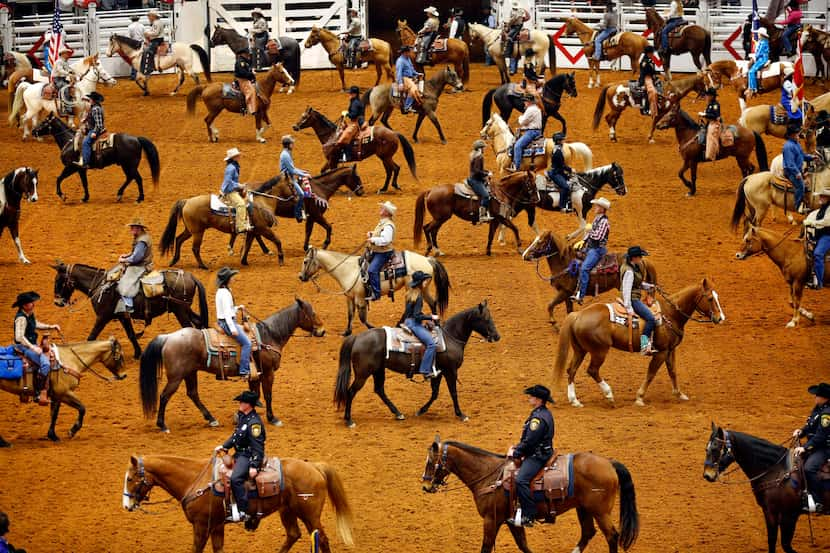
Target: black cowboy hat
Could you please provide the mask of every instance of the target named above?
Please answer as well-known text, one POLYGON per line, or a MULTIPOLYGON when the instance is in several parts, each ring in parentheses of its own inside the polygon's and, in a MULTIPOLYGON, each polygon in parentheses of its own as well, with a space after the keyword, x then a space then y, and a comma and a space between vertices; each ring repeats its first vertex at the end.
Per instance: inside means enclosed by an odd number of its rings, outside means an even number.
POLYGON ((558 142, 563 141, 566 139, 566 135, 561 132, 557 132, 553 134, 552 139, 554 142, 558 142))
POLYGON ((651 54, 655 52, 655 50, 654 46, 650 45, 648 45, 644 48, 643 52, 646 54, 651 54))
POLYGON ((246 390, 234 398, 234 401, 245 402, 252 406, 261 407, 263 406, 259 399, 259 395, 255 392, 251 390, 246 390))
POLYGON ((706 89, 705 94, 705 95, 710 96, 716 96, 718 95, 717 91, 714 87, 710 87, 706 89))
POLYGON ((16 300, 12 305, 12 307, 22 307, 23 305, 37 301, 41 299, 40 295, 34 291, 26 291, 28 292, 19 293, 16 300))
POLYGON ((786 132, 786 136, 789 136, 793 134, 796 134, 800 133, 801 129, 801 125, 799 124, 788 124, 786 132))
POLYGON ((828 399, 830 399, 830 384, 823 382, 818 384, 808 387, 808 393, 817 396, 828 399))
POLYGON ((412 50, 412 46, 410 45, 402 45, 398 50, 399 53, 401 53, 412 50))
POLYGON ((524 392, 526 394, 538 398, 547 403, 554 403, 550 390, 546 387, 539 384, 537 384, 532 386, 525 389, 524 392))
POLYGON ((430 275, 422 271, 417 271, 412 274, 411 281, 409 284, 410 287, 413 288, 419 285, 423 282, 432 278, 430 275))
POLYGON ((358 86, 354 85, 353 85, 349 88, 348 93, 351 94, 360 94, 360 89, 358 86))
POLYGON ((88 98, 94 101, 99 103, 104 101, 104 97, 99 93, 96 91, 92 91, 86 95, 86 98, 88 98))
POLYGON ((232 277, 239 273, 239 271, 230 268, 226 266, 221 268, 217 273, 216 280, 218 285, 224 284, 228 282, 232 277))
POLYGON ((626 254, 629 259, 635 257, 642 257, 647 256, 650 254, 639 246, 633 246, 629 247, 626 254))

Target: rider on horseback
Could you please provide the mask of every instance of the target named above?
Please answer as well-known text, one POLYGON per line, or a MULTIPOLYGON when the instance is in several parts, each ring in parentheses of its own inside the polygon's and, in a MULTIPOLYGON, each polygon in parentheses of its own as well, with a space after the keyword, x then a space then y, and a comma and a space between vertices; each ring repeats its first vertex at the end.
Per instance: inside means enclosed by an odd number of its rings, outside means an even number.
POLYGON ((517 72, 518 56, 513 57, 513 48, 526 21, 530 20, 530 15, 526 9, 522 8, 517 0, 513 0, 510 14, 505 26, 505 38, 503 46, 502 55, 505 60, 510 59, 509 64, 509 72, 511 76, 517 72))
POLYGON ((794 82, 794 69, 790 66, 783 66, 784 79, 782 80, 781 95, 781 106, 785 109, 788 119, 788 126, 793 125, 801 127, 803 118, 800 102, 797 96, 798 88, 794 82))
POLYGON ((783 148, 783 161, 784 175, 792 184, 794 188, 794 207, 797 212, 802 214, 806 214, 806 207, 803 203, 805 188, 802 176, 803 166, 805 161, 812 161, 814 156, 804 152, 798 140, 798 136, 800 132, 800 126, 787 126, 786 137, 787 139, 783 148))
POLYGON ((765 27, 760 27, 757 32, 758 36, 755 52, 750 57, 755 59, 748 71, 748 88, 745 94, 748 98, 753 94, 758 93, 759 89, 758 82, 758 74, 769 60, 769 38, 768 33, 765 27))
POLYGON ((544 86, 544 78, 536 73, 535 54, 533 48, 527 48, 524 54, 524 59, 522 88, 529 94, 533 95, 541 105, 541 97, 539 88, 544 86))
POLYGON ((600 262, 607 252, 606 247, 610 231, 610 224, 606 213, 611 207, 610 201, 603 197, 591 200, 596 215, 589 230, 583 239, 586 250, 586 254, 579 271, 579 290, 570 298, 581 305, 587 292, 591 270, 600 262))
POLYGON ((425 346, 419 369, 420 374, 426 379, 436 378, 441 371, 435 368, 434 362, 437 345, 430 331, 438 317, 437 315, 423 315, 423 289, 426 283, 431 279, 430 275, 422 271, 416 271, 412 275, 406 295, 406 301, 405 310, 401 318, 401 323, 415 335, 425 346))
POLYGON ((37 330, 61 330, 60 326, 56 324, 51 325, 39 322, 34 313, 34 305, 40 298, 39 293, 31 291, 18 294, 17 299, 11 306, 19 308, 14 318, 14 340, 16 349, 36 365, 39 377, 34 381, 36 401, 41 405, 49 404, 46 395, 46 390, 51 364, 50 360, 38 344, 37 330))
POLYGON ((305 192, 298 182, 298 178, 306 180, 310 178, 311 174, 304 170, 296 168, 293 163, 292 152, 295 142, 294 138, 289 135, 282 136, 282 143, 283 149, 280 155, 280 172, 284 174, 290 181, 297 197, 294 213, 297 222, 302 222, 306 217, 304 210, 304 204, 305 192))
POLYGON ((268 59, 267 44, 269 39, 268 28, 268 23, 261 9, 258 6, 251 11, 252 25, 250 32, 250 39, 254 53, 254 66, 256 70, 263 70, 268 59))
POLYGON ((602 42, 613 36, 617 33, 617 27, 618 15, 614 8, 614 0, 607 0, 606 7, 602 20, 596 28, 597 32, 594 41, 594 49, 593 58, 598 61, 601 61, 603 57, 602 42))
POLYGON ((808 387, 808 393, 815 395, 815 404, 804 426, 793 431, 793 437, 797 439, 804 437, 808 438, 807 444, 795 448, 794 453, 798 455, 807 454, 803 467, 807 485, 805 492, 805 510, 809 512, 821 512, 823 507, 816 499, 821 500, 823 487, 817 474, 830 457, 830 384, 824 382, 808 387))
POLYGON ((418 96, 418 88, 413 79, 417 78, 418 74, 413 65, 411 57, 412 47, 407 45, 402 45, 399 50, 399 56, 396 61, 395 73, 399 90, 405 91, 405 98, 401 110, 403 114, 407 114, 413 111, 412 107, 418 96))
POLYGON ((524 95, 525 111, 518 119, 518 123, 520 127, 518 131, 519 135, 513 146, 513 162, 512 171, 518 171, 521 165, 523 150, 528 146, 537 138, 542 135, 542 114, 534 96, 530 95, 524 95))
POLYGON ((253 228, 249 223, 247 205, 245 198, 246 192, 245 186, 239 183, 240 168, 239 159, 242 153, 236 148, 227 149, 225 160, 226 166, 224 173, 220 196, 223 202, 230 206, 234 212, 235 223, 236 227, 236 233, 245 233, 253 230, 253 228))
POLYGON ((73 52, 67 47, 63 46, 59 51, 59 57, 52 69, 51 76, 58 98, 63 102, 67 97, 64 95, 66 87, 71 87, 77 77, 69 62, 69 60, 73 52))
POLYGON ((701 129, 699 137, 699 142, 705 145, 705 159, 711 161, 716 160, 719 152, 721 125, 721 108, 717 98, 717 90, 712 87, 707 89, 705 94, 708 100, 707 106, 704 112, 700 112, 697 114, 703 118, 704 124, 701 129))
POLYGON ((639 73, 638 84, 640 88, 645 87, 647 94, 642 97, 640 110, 643 115, 650 115, 653 111, 655 116, 657 116, 657 92, 655 82, 659 77, 655 65, 653 58, 654 50, 653 46, 647 45, 644 49, 639 65, 639 73))
MULTIPOLYGON (((134 309, 133 304, 134 298, 139 291, 140 279, 153 268, 153 259, 152 240, 149 234, 148 229, 140 218, 136 218, 127 225, 133 237, 131 253, 119 256, 118 263, 124 266, 118 283, 117 290, 122 299, 126 313, 132 313, 134 309)), ((115 270, 122 270, 118 266, 115 270)))
POLYGON ((253 71, 251 60, 251 55, 249 49, 244 49, 237 53, 234 68, 234 76, 245 99, 245 105, 242 110, 242 115, 248 113, 252 115, 256 113, 258 108, 257 103, 258 101, 256 89, 256 77, 253 71))
POLYGON ((641 327, 640 346, 640 354, 647 355, 654 353, 652 341, 655 324, 655 319, 649 308, 641 299, 643 290, 647 291, 654 288, 654 284, 644 282, 645 277, 642 262, 644 256, 648 256, 648 252, 639 246, 634 246, 629 248, 626 254, 624 263, 620 268, 620 289, 623 303, 630 317, 636 313, 645 324, 641 327))
POLYGON ((801 28, 802 13, 800 5, 800 0, 790 0, 786 10, 787 15, 784 22, 786 27, 781 36, 784 55, 791 56, 795 54, 795 49, 792 44, 792 38, 801 28))
POLYGON ((669 52, 669 35, 672 30, 685 23, 683 16, 683 7, 680 0, 672 0, 669 8, 665 13, 666 19, 661 34, 661 52, 669 52))
POLYGON ((479 214, 478 222, 481 223, 489 222, 492 218, 490 214, 490 210, 491 196, 487 186, 487 181, 491 173, 484 169, 484 151, 486 144, 483 140, 479 139, 473 143, 470 154, 469 175, 467 181, 469 185, 480 199, 479 214))
POLYGON ((144 35, 146 43, 141 68, 141 72, 145 75, 149 75, 154 71, 155 63, 155 56, 159 47, 164 41, 164 25, 161 21, 159 12, 154 9, 150 9, 147 15, 150 22, 150 27, 144 31, 144 35))
POLYGON ((440 27, 439 12, 435 7, 430 6, 423 11, 429 16, 423 26, 418 32, 418 36, 421 37, 420 50, 416 62, 423 65, 429 63, 430 57, 430 49, 432 44, 437 36, 440 27))
POLYGON ((806 217, 803 223, 804 225, 813 229, 813 239, 815 243, 813 250, 814 278, 812 282, 808 283, 808 287, 815 289, 819 289, 823 288, 825 269, 825 257, 830 250, 830 187, 817 192, 820 204, 819 209, 813 211, 806 217))
POLYGON ((367 232, 368 247, 371 255, 367 271, 372 294, 368 299, 372 302, 381 298, 380 278, 380 272, 383 267, 394 254, 393 242, 395 237, 396 228, 393 218, 398 208, 389 200, 380 204, 380 220, 373 231, 367 232))
POLYGON ((336 144, 341 153, 341 161, 346 162, 350 160, 349 150, 352 142, 364 125, 365 107, 360 98, 360 87, 352 85, 348 92, 350 100, 348 108, 344 115, 344 123, 336 144))
POLYGON ((218 288, 215 297, 217 323, 227 336, 235 340, 241 347, 239 362, 239 375, 246 378, 250 376, 250 367, 252 344, 243 327, 236 320, 236 313, 238 309, 244 309, 244 306, 235 304, 229 285, 231 278, 240 272, 223 266, 217 273, 216 281, 218 288))
POLYGON ((570 203, 570 189, 569 180, 573 173, 573 169, 566 164, 563 149, 564 141, 566 137, 564 133, 560 132, 556 132, 552 137, 555 146, 551 156, 550 168, 546 174, 549 180, 555 184, 559 190, 559 209, 563 212, 568 212, 571 210, 570 203))
POLYGON ((92 145, 101 134, 105 132, 104 119, 104 113, 101 104, 105 98, 99 93, 95 91, 89 93, 86 97, 92 104, 81 126, 80 134, 85 134, 82 145, 81 158, 73 162, 80 167, 88 166, 92 157, 92 145))
POLYGON ((542 469, 553 455, 553 442, 555 429, 553 416, 547 407, 548 402, 553 403, 549 388, 538 384, 527 388, 524 391, 533 410, 524 423, 520 442, 509 449, 507 456, 512 458, 521 465, 515 478, 515 484, 520 506, 520 512, 514 517, 508 518, 507 522, 518 526, 529 527, 533 525, 537 510, 530 487, 530 482, 542 469))
POLYGON ((345 67, 349 68, 358 68, 358 50, 360 43, 363 39, 362 24, 358 14, 358 10, 354 8, 347 9, 348 19, 348 27, 346 33, 341 37, 347 40, 346 59, 345 67))

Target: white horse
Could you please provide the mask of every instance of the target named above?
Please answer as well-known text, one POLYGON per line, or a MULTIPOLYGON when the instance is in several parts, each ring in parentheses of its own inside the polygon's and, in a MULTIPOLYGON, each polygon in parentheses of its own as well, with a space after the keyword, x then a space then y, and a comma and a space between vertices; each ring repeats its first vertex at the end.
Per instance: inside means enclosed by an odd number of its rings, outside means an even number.
MULTIPOLYGON (((198 44, 188 44, 177 42, 171 45, 168 54, 161 56, 157 55, 155 62, 155 70, 160 71, 175 67, 179 78, 178 83, 170 95, 175 95, 184 82, 186 75, 190 75, 197 85, 201 83, 195 69, 194 56, 198 57, 207 81, 212 82, 207 52, 198 44)), ((144 75, 141 71, 141 63, 144 51, 144 44, 125 36, 113 34, 110 38, 107 56, 118 54, 133 68, 137 71, 136 82, 143 91, 145 96, 149 94, 148 82, 150 75, 144 75)))
MULTIPOLYGON (((523 42, 516 41, 513 46, 513 51, 507 54, 517 57, 522 58, 526 49, 532 48, 534 52, 534 63, 539 75, 543 77, 546 66, 545 59, 546 52, 550 55, 550 64, 551 74, 555 73, 555 53, 552 49, 553 44, 546 33, 536 30, 530 30, 530 41, 523 42)), ((501 76, 502 84, 510 82, 510 80, 501 42, 502 32, 500 28, 492 29, 482 24, 468 23, 471 40, 481 40, 498 68, 501 76)))

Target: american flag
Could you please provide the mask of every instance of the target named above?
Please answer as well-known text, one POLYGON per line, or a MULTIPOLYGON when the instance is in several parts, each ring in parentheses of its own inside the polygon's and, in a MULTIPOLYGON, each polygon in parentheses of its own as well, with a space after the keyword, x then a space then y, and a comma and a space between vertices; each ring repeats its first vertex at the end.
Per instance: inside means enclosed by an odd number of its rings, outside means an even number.
POLYGON ((51 35, 49 45, 49 65, 53 67, 59 57, 58 54, 61 48, 65 46, 63 32, 63 27, 61 21, 59 1, 55 0, 54 9, 54 13, 52 22, 51 35))
POLYGON ((798 100, 798 104, 802 109, 802 120, 804 116, 803 104, 805 95, 804 88, 804 82, 805 80, 803 63, 801 39, 800 35, 796 33, 797 49, 797 58, 794 65, 793 83, 796 87, 796 93, 795 95, 798 100))

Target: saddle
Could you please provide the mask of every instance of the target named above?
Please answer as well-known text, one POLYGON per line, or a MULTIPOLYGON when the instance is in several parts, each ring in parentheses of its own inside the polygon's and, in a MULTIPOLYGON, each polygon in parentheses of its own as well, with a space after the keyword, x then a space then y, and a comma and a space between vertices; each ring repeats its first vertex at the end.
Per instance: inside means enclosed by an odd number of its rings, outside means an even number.
MULTIPOLYGON (((145 298, 151 298, 161 296, 165 290, 165 275, 161 272, 154 270, 139 279, 141 286, 145 298)), ((182 269, 177 271, 182 274, 182 269)))
MULTIPOLYGON (((789 62, 773 62, 767 61, 758 72, 759 79, 763 79, 782 75, 784 64, 791 66, 793 65, 789 62)), ((737 63, 740 70, 740 77, 747 77, 751 66, 751 64, 746 61, 740 61, 735 63, 737 63)))
MULTIPOLYGON (((209 371, 212 367, 217 369, 217 378, 223 380, 230 376, 238 376, 240 346, 234 339, 219 328, 210 328, 201 330, 205 343, 207 354, 206 367, 209 371)), ((246 334, 252 343, 252 352, 259 351, 261 342, 259 331, 256 325, 245 325, 246 334)))
POLYGON ((269 55, 278 55, 282 49, 282 46, 280 42, 277 38, 270 38, 266 44, 266 50, 269 55))
MULTIPOLYGON (((546 140, 548 139, 543 135, 541 135, 534 139, 522 152, 522 158, 539 156, 545 154, 546 140)), ((512 159, 512 154, 513 150, 511 145, 508 151, 512 159)))
MULTIPOLYGON (((422 356, 425 349, 424 345, 412 332, 409 328, 402 324, 400 327, 383 327, 386 334, 386 359, 389 359, 391 353, 409 354, 410 358, 409 369, 407 373, 407 378, 412 378, 419 368, 422 356)), ((443 331, 437 324, 430 332, 433 339, 436 343, 436 353, 438 353, 446 351, 446 343, 443 331)))
MULTIPOLYGON (((555 522, 557 511, 564 501, 572 497, 574 493, 574 478, 573 455, 569 454, 558 455, 554 450, 554 454, 542 469, 531 479, 530 486, 533 497, 537 505, 537 518, 549 522, 555 522)), ((496 481, 495 486, 503 488, 505 494, 509 496, 511 513, 516 511, 517 498, 515 479, 518 468, 512 459, 504 467, 500 479, 496 481)))
POLYGON ((436 38, 433 42, 429 52, 446 52, 448 49, 448 40, 450 39, 444 38, 436 38))
MULTIPOLYGON (((590 275, 607 275, 618 274, 620 266, 618 254, 612 253, 606 253, 603 257, 591 271, 590 275)), ((584 258, 585 254, 583 250, 580 250, 577 254, 579 266, 584 258)), ((578 266, 577 268, 577 274, 578 272, 578 266)))
MULTIPOLYGON (((235 218, 235 209, 225 203, 219 195, 211 194, 210 197, 210 211, 214 214, 231 218, 235 218)), ((251 196, 250 194, 244 197, 250 213, 252 207, 252 203, 251 196)))
MULTIPOLYGON (((22 390, 19 397, 22 403, 28 403, 34 395, 35 379, 45 378, 44 387, 49 390, 49 377, 40 377, 37 366, 24 356, 16 346, 12 345, 4 347, 0 346, 0 380, 17 380, 22 390)), ((75 370, 61 364, 57 348, 49 343, 48 334, 44 334, 41 344, 42 349, 48 354, 52 371, 62 370, 66 373, 80 379, 81 375, 75 370)))
POLYGON ((41 94, 41 98, 45 100, 53 100, 57 95, 57 88, 52 82, 42 87, 41 94))
POLYGON ((221 95, 223 99, 242 100, 240 101, 244 102, 244 96, 242 92, 239 87, 238 82, 235 80, 230 83, 222 83, 222 93, 221 95))
POLYGON ((106 152, 114 147, 114 140, 117 133, 110 133, 105 130, 96 139, 92 146, 93 153, 97 158, 103 156, 106 152))
POLYGON ((683 20, 680 24, 674 27, 668 34, 669 40, 680 37, 685 29, 690 23, 689 21, 683 20))
POLYGON ((772 123, 778 125, 783 125, 787 124, 788 118, 787 110, 782 106, 779 102, 779 104, 769 106, 770 112, 769 116, 772 123))
MULTIPOLYGON (((615 302, 606 304, 609 311, 611 322, 627 327, 629 326, 629 316, 621 299, 618 298, 615 302)), ((655 301, 648 306, 655 319, 656 325, 662 324, 662 310, 659 302, 655 301)), ((639 322, 640 318, 635 314, 631 316, 631 328, 639 328, 639 322)))
MULTIPOLYGON (((476 201, 480 199, 479 197, 468 183, 466 179, 465 181, 456 182, 454 185, 454 194, 460 197, 476 201)), ((486 183, 485 186, 489 187, 486 183)))
MULTIPOLYGON (((249 498, 266 498, 278 495, 284 490, 283 470, 281 460, 275 456, 267 459, 254 479, 246 479, 245 486, 249 498)), ((231 494, 230 478, 235 464, 234 458, 227 454, 221 458, 216 458, 213 469, 213 493, 218 496, 225 496, 227 500, 226 509, 230 506, 231 494)))

